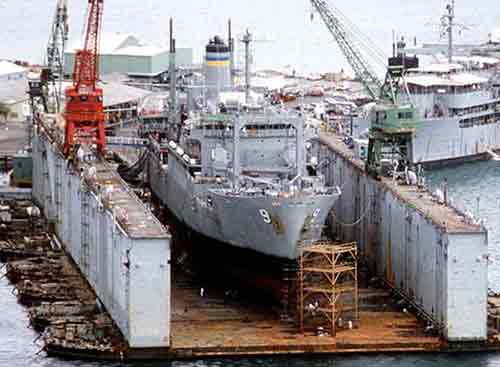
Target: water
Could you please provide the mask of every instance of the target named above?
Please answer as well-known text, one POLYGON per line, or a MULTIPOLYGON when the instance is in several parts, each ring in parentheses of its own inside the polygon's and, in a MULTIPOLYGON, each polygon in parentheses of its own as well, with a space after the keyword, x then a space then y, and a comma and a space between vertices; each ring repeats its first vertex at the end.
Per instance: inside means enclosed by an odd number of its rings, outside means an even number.
MULTIPOLYGON (((336 71, 348 67, 317 15, 311 22, 310 13, 311 8, 307 0, 213 0, 159 1, 105 0, 104 30, 110 32, 131 32, 147 42, 159 45, 167 45, 167 21, 170 16, 175 18, 178 47, 194 47, 197 59, 201 57, 200 51, 210 36, 216 33, 225 35, 227 18, 232 17, 235 34, 242 34, 247 27, 254 31, 256 39, 268 41, 256 43, 255 63, 259 67, 292 65, 298 70, 311 72, 336 71)), ((363 1, 336 0, 336 5, 380 47, 389 54, 393 29, 409 38, 434 42, 440 39, 436 27, 427 24, 437 23, 446 2, 439 0, 403 1, 399 0, 363 1)), ((487 223, 492 263, 490 267, 490 287, 500 289, 500 162, 482 162, 462 166, 458 168, 430 172, 428 176, 432 187, 437 187, 444 178, 448 179, 450 195, 455 202, 461 202, 471 213, 480 215, 487 223), (480 198, 478 207, 476 197, 480 198)), ((304 359, 265 359, 236 361, 220 360, 150 364, 137 364, 136 367, 155 366, 191 367, 262 366, 322 367, 327 366, 350 367, 378 366, 383 367, 416 366, 500 366, 500 356, 496 354, 476 354, 458 355, 422 354, 418 355, 384 355, 304 359)), ((0 0, 0 58, 19 59, 42 62, 55 1, 25 0, 0 0)), ((119 364, 101 363, 68 362, 37 355, 39 348, 33 341, 36 336, 29 328, 25 310, 17 304, 10 285, 2 278, 0 285, 0 367, 9 366, 59 367, 66 366, 96 367, 115 366, 119 364)), ((476 42, 485 41, 489 32, 498 26, 500 11, 496 0, 457 1, 457 21, 473 26, 457 39, 461 42, 476 42)), ((83 1, 70 1, 71 43, 80 38, 85 4, 83 1)))
MULTIPOLYGON (((269 41, 256 43, 255 63, 260 67, 293 65, 297 70, 312 71, 337 71, 348 66, 317 14, 311 22, 311 6, 308 0, 190 0, 186 1, 130 0, 106 0, 103 24, 104 31, 132 33, 149 43, 167 46, 168 18, 174 17, 178 47, 192 47, 200 59, 202 47, 214 33, 226 35, 227 19, 232 17, 235 34, 240 35, 249 27, 255 34, 255 39, 269 41)), ((375 1, 371 0, 336 0, 335 4, 366 34, 370 35, 375 44, 389 54, 391 49, 392 29, 412 40, 414 36, 420 41, 439 41, 439 34, 437 24, 446 4, 446 0, 430 0, 412 1, 390 0, 375 1)), ((16 58, 42 62, 56 0, 45 1, 35 0, 0 0, 0 58, 16 58)), ((499 26, 500 10, 496 0, 457 0, 457 22, 470 25, 470 29, 457 36, 457 42, 486 41, 490 32, 499 26)), ((81 38, 86 1, 70 1, 70 45, 81 38)))

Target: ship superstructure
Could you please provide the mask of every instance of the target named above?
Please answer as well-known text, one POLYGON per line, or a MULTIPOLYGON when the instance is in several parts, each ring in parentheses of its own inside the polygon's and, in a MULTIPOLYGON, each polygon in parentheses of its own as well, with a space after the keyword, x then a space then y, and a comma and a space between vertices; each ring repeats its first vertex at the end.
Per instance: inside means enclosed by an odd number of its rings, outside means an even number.
POLYGON ((378 59, 369 56, 377 52, 373 44, 360 41, 360 31, 352 30, 350 23, 341 12, 326 0, 310 0, 321 17, 351 66, 357 77, 363 84, 368 94, 374 101, 374 109, 367 105, 363 109, 364 113, 356 122, 358 133, 353 134, 355 138, 360 137, 359 133, 371 129, 367 167, 370 172, 373 166, 381 165, 373 156, 380 156, 387 151, 399 153, 405 151, 404 156, 395 160, 416 164, 445 164, 451 161, 462 161, 481 157, 491 151, 500 149, 500 126, 498 82, 495 76, 499 71, 500 64, 495 65, 493 60, 483 60, 479 63, 475 62, 467 69, 463 64, 468 62, 461 59, 462 64, 455 64, 453 41, 454 28, 461 25, 455 23, 455 6, 454 1, 447 5, 446 12, 441 19, 443 30, 448 39, 448 63, 422 66, 418 58, 407 54, 404 39, 394 43, 392 56, 389 60, 385 82, 379 79, 371 67, 378 59), (406 135, 403 140, 399 131, 395 134, 387 131, 393 125, 401 127, 400 120, 406 125, 406 107, 410 107, 414 110, 411 116, 413 120, 411 129, 401 129, 406 135), (396 110, 402 108, 400 112, 383 114, 380 108, 396 110), (392 106, 386 106, 388 100, 392 106), (379 129, 379 135, 374 134, 379 129))
MULTIPOLYGON (((454 57, 453 34, 457 25, 455 21, 455 1, 446 6, 446 11, 442 18, 443 33, 448 36, 448 62, 407 68, 405 76, 397 88, 402 92, 398 94, 400 103, 409 103, 414 106, 416 117, 415 133, 412 140, 412 163, 436 164, 440 165, 455 161, 459 162, 480 157, 491 151, 500 149, 500 93, 495 79, 499 69, 500 63, 482 62, 470 64, 467 60, 454 57)), ((399 42, 397 48, 398 56, 406 60, 405 42, 399 42)))
POLYGON ((412 103, 415 107, 417 115, 416 131, 413 142, 413 162, 432 162, 457 159, 462 159, 483 154, 490 150, 500 149, 500 95, 497 89, 492 86, 489 79, 464 70, 463 66, 456 64, 437 64, 410 70, 405 80, 408 91, 408 95, 401 95, 402 102, 412 103))

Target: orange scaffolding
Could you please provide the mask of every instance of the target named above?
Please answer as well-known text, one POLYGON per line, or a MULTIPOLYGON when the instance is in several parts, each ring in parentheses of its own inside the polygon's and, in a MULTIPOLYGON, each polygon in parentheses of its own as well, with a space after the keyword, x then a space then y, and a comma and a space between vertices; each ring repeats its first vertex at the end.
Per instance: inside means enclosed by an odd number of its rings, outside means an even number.
POLYGON ((322 241, 314 244, 301 246, 299 262, 299 299, 298 310, 300 330, 303 334, 307 329, 320 330, 330 330, 331 335, 335 337, 337 330, 337 324, 341 324, 340 318, 346 321, 345 325, 356 325, 359 319, 358 298, 358 282, 357 243, 340 244, 322 241))

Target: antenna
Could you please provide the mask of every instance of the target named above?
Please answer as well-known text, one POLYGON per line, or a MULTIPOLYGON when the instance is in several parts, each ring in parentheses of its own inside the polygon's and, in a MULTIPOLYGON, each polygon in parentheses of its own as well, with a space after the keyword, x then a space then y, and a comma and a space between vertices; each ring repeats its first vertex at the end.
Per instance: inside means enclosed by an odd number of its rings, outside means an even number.
POLYGON ((234 56, 235 52, 234 39, 232 36, 232 22, 230 18, 228 21, 228 43, 230 51, 230 62, 231 82, 231 86, 234 86, 235 82, 235 60, 234 56))
POLYGON ((243 42, 245 46, 245 101, 248 105, 249 102, 250 96, 250 45, 253 40, 252 36, 248 29, 247 30, 242 39, 241 42, 243 42))
POLYGON ((446 7, 446 13, 441 17, 440 30, 440 38, 448 37, 448 62, 451 63, 453 62, 453 49, 454 47, 453 42, 454 32, 455 28, 458 28, 460 33, 463 30, 469 30, 470 26, 464 24, 456 23, 455 20, 455 0, 452 0, 446 7))
POLYGON ((261 43, 273 42, 272 40, 262 39, 262 40, 254 38, 252 33, 247 29, 243 36, 239 41, 245 45, 245 92, 246 103, 249 103, 250 97, 251 80, 250 69, 250 65, 252 57, 251 48, 251 44, 256 42, 261 43))
POLYGON ((173 32, 173 20, 171 17, 169 22, 170 40, 169 65, 170 89, 169 93, 170 101, 170 109, 169 124, 171 127, 174 123, 175 125, 176 117, 177 102, 176 97, 176 49, 175 40, 173 32))
POLYGON ((451 65, 453 58, 453 33, 455 14, 455 0, 452 0, 452 2, 446 6, 447 13, 442 16, 441 21, 443 25, 444 29, 448 35, 448 61, 451 65))

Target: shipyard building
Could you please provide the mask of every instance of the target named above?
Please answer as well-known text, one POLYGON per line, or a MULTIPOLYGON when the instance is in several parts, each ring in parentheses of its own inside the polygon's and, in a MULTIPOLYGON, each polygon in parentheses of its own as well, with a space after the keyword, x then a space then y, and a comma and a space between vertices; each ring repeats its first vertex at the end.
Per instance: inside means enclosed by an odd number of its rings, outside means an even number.
POLYGON ((0 61, 0 103, 6 108, 5 113, 0 113, 0 123, 5 120, 14 121, 23 121, 29 112, 26 93, 27 83, 27 76, 28 70, 25 68, 9 61, 0 61))
MULTIPOLYGON (((168 70, 169 60, 169 48, 146 45, 136 37, 130 34, 114 33, 109 33, 102 36, 99 63, 101 75, 117 73, 126 74, 142 77, 154 77, 168 70)), ((193 65, 193 50, 190 48, 178 48, 176 56, 176 64, 180 67, 188 67, 193 65)), ((65 58, 64 71, 65 75, 71 75, 73 71, 75 50, 80 46, 76 45, 65 52, 65 58)))

